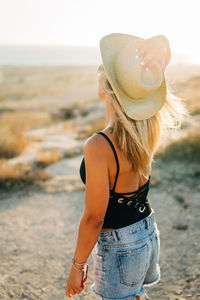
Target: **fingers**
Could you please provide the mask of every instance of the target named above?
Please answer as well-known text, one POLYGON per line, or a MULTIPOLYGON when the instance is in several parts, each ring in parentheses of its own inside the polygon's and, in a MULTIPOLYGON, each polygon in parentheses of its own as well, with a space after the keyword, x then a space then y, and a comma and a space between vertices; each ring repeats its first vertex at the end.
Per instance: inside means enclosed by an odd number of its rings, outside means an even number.
POLYGON ((66 288, 66 296, 70 298, 72 298, 72 295, 75 295, 77 293, 73 290, 75 289, 70 288, 66 288))
POLYGON ((78 288, 80 289, 76 289, 76 293, 78 293, 78 294, 82 292, 83 288, 78 288))
POLYGON ((149 66, 149 68, 153 68, 161 64, 160 63, 160 62, 157 57, 155 58, 154 58, 150 61, 149 66))
POLYGON ((77 288, 71 289, 73 288, 69 289, 67 287, 66 292, 66 296, 70 298, 72 298, 72 294, 73 295, 81 293, 84 288, 77 288))
POLYGON ((138 47, 138 55, 141 56, 145 56, 149 51, 152 47, 152 42, 151 42, 147 39, 148 40, 144 40, 138 44, 137 49, 138 47))
POLYGON ((138 45, 138 54, 139 56, 143 56, 147 54, 149 50, 149 47, 146 45, 141 46, 139 47, 138 45))
POLYGON ((144 66, 152 67, 151 62, 154 60, 155 56, 157 60, 156 51, 149 51, 148 54, 147 54, 141 58, 143 62, 144 60, 144 66))
POLYGON ((164 56, 160 54, 159 56, 156 51, 152 51, 150 52, 144 57, 140 59, 144 62, 143 66, 146 67, 150 68, 151 69, 159 65, 160 65, 160 66, 163 72, 166 66, 166 61, 164 56))
POLYGON ((66 294, 69 298, 73 298, 71 297, 77 293, 72 289, 70 289, 70 290, 66 292, 66 294))
POLYGON ((164 50, 165 50, 163 46, 160 44, 162 44, 160 40, 156 40, 152 41, 152 39, 147 39, 140 42, 137 47, 138 50, 137 53, 139 57, 143 62, 144 67, 153 68, 159 65, 160 65, 161 68, 163 72, 164 71, 166 67, 166 56, 164 50))
POLYGON ((164 71, 165 69, 167 64, 166 61, 165 57, 162 57, 161 60, 161 68, 164 73, 164 71))
POLYGON ((161 54, 160 56, 154 57, 150 63, 149 64, 149 68, 153 68, 159 65, 160 65, 162 71, 164 71, 166 66, 165 56, 164 58, 161 54))
POLYGON ((72 295, 67 291, 66 290, 66 295, 68 298, 72 298, 72 295))

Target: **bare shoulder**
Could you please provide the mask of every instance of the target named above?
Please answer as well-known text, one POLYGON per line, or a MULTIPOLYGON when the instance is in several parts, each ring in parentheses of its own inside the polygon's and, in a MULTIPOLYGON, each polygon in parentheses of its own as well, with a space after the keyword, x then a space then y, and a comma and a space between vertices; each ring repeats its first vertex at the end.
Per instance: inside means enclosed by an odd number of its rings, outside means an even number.
POLYGON ((83 148, 84 156, 89 156, 93 154, 101 158, 106 158, 107 143, 105 143, 105 138, 103 137, 99 134, 93 134, 92 136, 87 139, 84 143, 83 148))

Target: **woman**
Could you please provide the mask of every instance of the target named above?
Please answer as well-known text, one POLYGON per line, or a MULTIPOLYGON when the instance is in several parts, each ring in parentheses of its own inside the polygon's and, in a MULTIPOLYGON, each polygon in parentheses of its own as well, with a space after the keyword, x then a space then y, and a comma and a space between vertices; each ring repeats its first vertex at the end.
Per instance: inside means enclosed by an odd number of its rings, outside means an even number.
POLYGON ((98 96, 105 101, 107 124, 106 128, 90 137, 84 144, 84 157, 80 170, 81 178, 86 185, 85 192, 85 208, 79 225, 77 242, 72 264, 66 287, 66 294, 69 298, 85 289, 81 284, 83 276, 83 267, 92 251, 94 262, 94 282, 91 287, 92 291, 103 299, 131 299, 141 300, 141 296, 145 296, 144 285, 148 286, 157 283, 160 278, 159 258, 160 244, 159 233, 154 212, 147 196, 149 188, 151 169, 151 163, 162 133, 168 128, 177 128, 181 125, 182 118, 187 112, 179 98, 166 91, 165 79, 163 73, 171 57, 169 43, 165 36, 160 35, 144 40, 140 38, 123 34, 110 34, 101 40, 101 52, 103 64, 99 69, 99 85, 98 96), (140 83, 145 79, 148 83, 147 87, 140 83), (139 94, 142 101, 136 101, 139 94), (174 122, 179 122, 175 127, 174 122))

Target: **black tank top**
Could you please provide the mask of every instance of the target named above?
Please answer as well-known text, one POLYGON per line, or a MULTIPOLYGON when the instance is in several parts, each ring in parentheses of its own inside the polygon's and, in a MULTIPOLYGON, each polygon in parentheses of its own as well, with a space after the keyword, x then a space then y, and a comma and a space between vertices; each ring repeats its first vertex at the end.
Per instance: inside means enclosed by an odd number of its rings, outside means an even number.
MULTIPOLYGON (((147 196, 149 189, 150 180, 151 174, 148 180, 143 186, 139 187, 136 191, 124 193, 119 193, 115 192, 115 188, 117 180, 119 173, 119 163, 116 151, 113 144, 106 134, 102 132, 96 132, 99 134, 103 135, 111 145, 113 152, 115 156, 117 167, 117 171, 113 188, 112 191, 110 188, 110 195, 108 204, 104 219, 104 222, 102 228, 111 228, 115 229, 124 227, 134 223, 146 217, 151 213, 152 209, 147 196), (132 196, 125 196, 130 195, 132 196)), ((84 156, 80 168, 80 176, 84 184, 86 183, 85 168, 84 156)))

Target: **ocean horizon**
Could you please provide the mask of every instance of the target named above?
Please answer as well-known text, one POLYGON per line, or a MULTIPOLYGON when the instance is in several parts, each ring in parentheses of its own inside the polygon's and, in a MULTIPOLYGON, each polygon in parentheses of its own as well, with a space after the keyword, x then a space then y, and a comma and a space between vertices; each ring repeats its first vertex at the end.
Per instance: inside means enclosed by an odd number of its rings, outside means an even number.
POLYGON ((49 46, 37 45, 0 45, 0 65, 5 66, 5 65, 26 66, 33 66, 56 65, 97 65, 101 63, 101 59, 98 47, 67 46, 47 45, 49 46))
MULTIPOLYGON (((101 57, 99 48, 94 46, 84 46, 52 45, 5 45, 1 44, 0 47, 0 66, 49 66, 59 66, 66 65, 70 66, 75 65, 77 66, 82 65, 97 65, 101 64, 101 57)), ((197 57, 189 57, 182 53, 177 53, 172 51, 172 56, 170 64, 176 63, 193 64, 199 64, 200 62, 197 57)))

